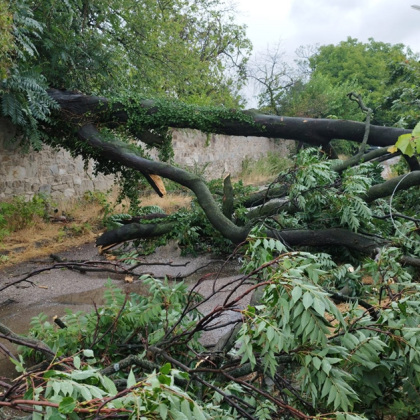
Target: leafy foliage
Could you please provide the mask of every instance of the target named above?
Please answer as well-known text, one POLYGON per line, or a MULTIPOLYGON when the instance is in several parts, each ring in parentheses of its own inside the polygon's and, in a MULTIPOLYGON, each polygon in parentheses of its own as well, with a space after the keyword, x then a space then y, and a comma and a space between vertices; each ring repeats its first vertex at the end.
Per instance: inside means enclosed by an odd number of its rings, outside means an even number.
MULTIPOLYGON (((348 304, 348 309, 343 315, 331 301, 323 287, 332 274, 330 261, 327 266, 320 264, 320 258, 313 254, 292 252, 280 254, 275 260, 276 264, 265 264, 263 276, 271 282, 265 289, 261 304, 244 311, 245 321, 240 332, 240 354, 244 363, 259 364, 274 377, 280 376, 282 360, 293 360, 296 375, 290 374, 299 385, 294 388, 294 395, 288 395, 298 404, 303 402, 301 398, 311 401, 319 409, 323 406, 358 413, 370 413, 374 417, 385 411, 407 415, 417 412, 416 403, 419 394, 410 392, 419 385, 419 352, 415 345, 419 337, 417 310, 420 288, 397 262, 396 248, 382 252, 379 261, 371 260, 367 266, 372 273, 384 275, 375 277, 375 285, 389 285, 389 280, 393 275, 392 297, 397 290, 402 291, 401 299, 390 298, 389 302, 382 304, 381 316, 375 321, 355 304, 348 304), (412 407, 403 413, 399 410, 404 403, 412 407), (411 395, 405 400, 404 390, 411 395)), ((249 246, 252 251, 247 270, 253 270, 262 261, 255 257, 255 252, 261 247, 267 253, 280 251, 277 241, 251 236, 249 246)), ((378 289, 374 287, 364 287, 362 293, 378 293, 378 289)), ((382 289, 377 296, 380 300, 382 289)))
POLYGON ((288 201, 279 207, 277 221, 286 226, 312 228, 346 226, 356 232, 362 227, 368 227, 371 219, 371 210, 363 199, 363 196, 372 184, 376 168, 370 163, 362 164, 356 167, 347 169, 340 176, 334 169, 336 161, 329 160, 316 149, 307 147, 298 153, 294 167, 281 173, 275 181, 281 185, 288 185, 289 195, 288 201), (289 213, 279 213, 283 210, 289 213))
MULTIPOLYGON (((105 304, 100 310, 85 314, 81 312, 73 313, 69 310, 64 320, 67 327, 63 329, 56 329, 53 324, 49 323, 44 313, 32 319, 32 333, 35 338, 45 341, 58 355, 71 355, 77 353, 86 348, 93 350, 97 358, 111 357, 110 361, 117 362, 125 354, 129 353, 131 346, 142 348, 146 339, 150 346, 158 343, 165 334, 175 325, 179 328, 188 328, 194 323, 198 321, 200 316, 198 311, 194 311, 178 325, 178 320, 184 309, 189 303, 185 284, 181 282, 175 285, 170 285, 167 281, 163 282, 145 275, 141 279, 148 288, 149 292, 148 296, 135 295, 127 296, 108 281, 108 288, 104 294, 105 304), (125 346, 124 341, 130 336, 130 346, 125 346)), ((196 340, 198 336, 189 344, 193 348, 201 348, 196 340)), ((31 349, 24 351, 25 357, 30 356, 35 352, 31 349)))
MULTIPOLYGON (((265 285, 261 302, 242 309, 243 324, 238 333, 237 344, 230 352, 225 365, 220 354, 207 366, 204 358, 211 357, 197 340, 201 330, 212 318, 211 314, 204 316, 198 312, 184 284, 171 285, 145 276, 141 278, 149 288, 148 296, 125 295, 111 284, 105 294, 106 304, 90 314, 68 313, 63 319, 67 328, 55 329, 42 314, 32 321, 32 336, 41 339, 57 352, 56 360, 38 381, 29 381, 26 398, 35 404, 46 399, 52 403, 44 416, 77 413, 78 418, 91 418, 79 408, 98 409, 97 400, 101 401, 101 409, 127 413, 131 419, 140 416, 181 416, 180 412, 187 418, 244 418, 243 413, 236 411, 243 405, 254 418, 270 418, 290 410, 300 417, 316 415, 321 419, 363 419, 394 415, 403 420, 418 415, 420 376, 420 335, 419 322, 420 288, 397 261, 397 248, 382 250, 379 260, 369 260, 363 269, 374 274, 374 284, 361 287, 359 298, 369 298, 379 316, 357 305, 357 298, 339 309, 327 289, 338 277, 343 278, 351 274, 359 278, 361 266, 352 271, 350 266, 338 267, 328 254, 313 254, 306 252, 287 252, 283 244, 277 240, 265 238, 256 228, 249 236, 245 258, 245 273, 255 273, 265 285), (247 368, 267 379, 252 383, 232 375, 232 368, 239 369, 247 368), (198 386, 197 375, 207 384, 205 391, 198 386), (61 356, 65 356, 66 369, 59 369, 61 356), (229 375, 227 383, 219 374, 223 371, 229 375), (128 354, 135 363, 124 364, 128 354), (158 351, 152 362, 146 356, 158 351), (113 365, 114 380, 107 375, 113 365), (124 386, 117 391, 114 381, 124 386)), ((22 362, 15 362, 21 373, 26 371, 22 362)))
POLYGON ((6 76, 9 68, 11 64, 11 58, 9 55, 13 48, 13 39, 11 31, 12 27, 12 15, 9 9, 7 0, 1 0, 0 3, 0 80, 3 80, 6 76))
POLYGON ((402 44, 393 45, 376 41, 371 37, 367 43, 360 42, 356 39, 350 37, 336 45, 325 45, 320 47, 318 53, 309 58, 309 64, 313 72, 312 77, 320 74, 329 79, 333 85, 339 85, 354 80, 358 86, 358 90, 366 100, 365 104, 375 110, 373 124, 387 124, 392 125, 388 115, 380 109, 380 105, 388 93, 390 86, 386 83, 391 77, 391 69, 388 65, 393 62, 401 62, 413 56, 411 50, 402 44))

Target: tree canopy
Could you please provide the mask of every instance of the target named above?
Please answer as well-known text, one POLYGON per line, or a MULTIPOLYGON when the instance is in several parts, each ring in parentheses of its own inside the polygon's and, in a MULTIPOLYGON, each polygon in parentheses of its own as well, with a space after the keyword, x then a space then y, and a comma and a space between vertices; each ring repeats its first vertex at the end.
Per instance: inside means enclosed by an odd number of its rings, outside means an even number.
POLYGON ((2 113, 19 126, 32 145, 39 148, 43 130, 37 130, 37 121, 49 122, 49 113, 55 106, 46 93, 48 87, 81 91, 87 94, 117 95, 121 96, 133 91, 144 96, 180 99, 190 103, 235 106, 240 104, 239 90, 243 82, 243 69, 252 47, 245 35, 245 28, 234 23, 234 10, 220 0, 172 1, 126 1, 100 0, 58 2, 45 0, 39 1, 12 1, 7 9, 6 2, 1 0, 6 24, 13 14, 13 24, 1 26, 6 35, 2 39, 3 72, 8 76, 2 80, 2 113))
MULTIPOLYGON (((260 105, 267 111, 278 115, 303 116, 321 118, 329 117, 358 120, 364 116, 355 110, 346 99, 346 94, 352 91, 356 91, 363 95, 366 104, 374 110, 372 123, 389 126, 396 125, 413 128, 416 123, 408 114, 406 118, 397 108, 404 88, 400 82, 416 77, 417 72, 414 67, 418 56, 402 44, 393 45, 376 41, 372 37, 366 44, 350 37, 336 45, 326 45, 298 50, 298 68, 286 67, 279 71, 279 55, 271 54, 270 65, 277 61, 277 69, 270 75, 266 72, 265 82, 261 82, 260 105), (270 92, 276 91, 275 99, 270 92)), ((417 108, 411 107, 411 114, 417 108)), ((409 89, 408 83, 404 86, 409 89)))

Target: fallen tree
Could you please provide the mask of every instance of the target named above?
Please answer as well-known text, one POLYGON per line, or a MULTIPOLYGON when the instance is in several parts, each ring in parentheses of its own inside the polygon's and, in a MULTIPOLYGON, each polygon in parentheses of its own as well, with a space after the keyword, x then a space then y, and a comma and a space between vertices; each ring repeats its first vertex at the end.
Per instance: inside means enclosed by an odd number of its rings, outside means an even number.
MULTIPOLYGON (((350 121, 295 118, 259 114, 253 111, 242 111, 219 108, 196 107, 175 102, 145 100, 130 98, 123 101, 111 101, 103 97, 95 97, 67 91, 49 90, 49 95, 60 107, 55 119, 67 130, 72 130, 78 138, 77 147, 72 137, 67 135, 68 140, 62 141, 63 130, 52 127, 46 130, 56 134, 57 143, 88 157, 94 157, 98 162, 99 169, 108 172, 129 168, 145 176, 157 193, 161 194, 152 176, 169 179, 192 190, 212 226, 226 238, 236 244, 244 241, 253 225, 252 220, 244 226, 238 226, 225 214, 208 189, 205 182, 199 177, 166 163, 145 159, 141 150, 130 144, 117 139, 118 127, 124 126, 130 135, 158 148, 171 147, 165 131, 170 127, 193 128, 208 132, 235 135, 247 135, 294 139, 328 150, 331 139, 339 138, 370 145, 389 146, 394 145, 400 136, 411 131, 389 127, 381 127, 350 121)), ((168 232, 174 224, 122 227, 118 232, 110 232, 98 240, 98 245, 106 246, 116 242, 160 235, 168 232)), ((405 190, 420 183, 419 171, 414 171, 410 175, 373 185, 362 194, 366 204, 389 196, 399 190, 405 190)), ((315 233, 318 240, 328 246, 332 243, 346 246, 370 253, 373 249, 386 243, 376 238, 372 239, 354 232, 359 237, 357 241, 350 240, 348 235, 337 235, 332 242, 328 231, 315 233), (366 245, 358 247, 362 243, 366 245)), ((249 197, 245 205, 264 203, 265 209, 254 213, 259 217, 270 215, 283 211, 285 207, 272 204, 270 209, 269 199, 287 194, 290 185, 278 185, 282 193, 249 197)), ((294 233, 292 240, 290 233, 267 229, 267 235, 274 237, 282 236, 292 245, 307 246, 313 244, 311 232, 306 239, 304 230, 294 233)), ((379 151, 373 151, 364 157, 362 152, 346 166, 356 166, 361 162, 391 154, 384 148, 379 151)), ((415 157, 407 158, 411 167, 417 169, 418 163, 415 157)), ((343 165, 334 168, 338 173, 343 171, 343 165)))

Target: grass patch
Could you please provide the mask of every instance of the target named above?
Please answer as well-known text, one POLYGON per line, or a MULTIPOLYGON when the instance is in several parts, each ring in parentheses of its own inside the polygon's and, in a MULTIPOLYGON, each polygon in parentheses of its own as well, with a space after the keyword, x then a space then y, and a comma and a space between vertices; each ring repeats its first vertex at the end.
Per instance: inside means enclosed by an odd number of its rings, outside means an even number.
POLYGON ((288 168, 292 165, 292 161, 290 159, 282 157, 273 152, 269 152, 267 155, 257 160, 246 158, 242 163, 242 172, 235 178, 241 179, 245 185, 261 185, 271 181, 282 171, 288 168))
MULTIPOLYGON (((0 267, 42 257, 90 242, 94 242, 98 234, 102 232, 104 218, 115 213, 125 213, 128 208, 128 203, 124 201, 116 206, 117 191, 106 193, 96 191, 94 192, 86 192, 83 198, 63 201, 55 203, 46 197, 35 196, 31 201, 25 201, 23 197, 19 197, 0 203, 0 267), (50 218, 63 213, 68 220, 64 223, 52 223, 50 218)), ((174 192, 161 198, 153 193, 145 193, 141 195, 141 206, 157 205, 167 213, 177 212, 181 208, 190 208, 191 196, 183 192, 174 192)))

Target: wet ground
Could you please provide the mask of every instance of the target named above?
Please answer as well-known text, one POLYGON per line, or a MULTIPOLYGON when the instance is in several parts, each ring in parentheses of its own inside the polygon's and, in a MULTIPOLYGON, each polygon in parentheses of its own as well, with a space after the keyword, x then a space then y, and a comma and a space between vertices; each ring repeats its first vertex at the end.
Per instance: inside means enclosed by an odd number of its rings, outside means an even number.
MULTIPOLYGON (((67 309, 74 311, 91 311, 94 303, 100 306, 103 302, 103 294, 108 277, 117 286, 130 293, 144 294, 148 291, 136 276, 132 283, 125 283, 125 275, 99 272, 81 272, 65 269, 56 269, 40 273, 26 281, 15 284, 0 292, 0 321, 17 333, 21 334, 28 331, 31 318, 44 312, 52 323, 54 316, 62 317, 67 309)), ((149 264, 137 269, 136 274, 151 273, 156 277, 173 276, 189 276, 185 279, 192 288, 206 274, 205 280, 200 282, 197 290, 204 296, 212 294, 213 290, 225 285, 223 291, 218 293, 200 307, 201 312, 208 313, 223 302, 235 287, 234 281, 239 277, 239 264, 235 259, 225 266, 220 258, 210 254, 197 257, 181 257, 179 248, 173 243, 159 249, 153 254, 144 258, 143 262, 149 264), (223 266, 222 272, 218 274, 223 266)), ((44 267, 50 266, 55 263, 47 257, 41 261, 26 262, 0 271, 0 287, 22 278, 26 274, 44 267)), ((85 260, 106 261, 105 256, 99 256, 94 244, 86 244, 76 249, 60 253, 60 257, 65 258, 69 261, 85 260)), ((202 339, 204 345, 211 346, 231 327, 225 327, 204 333, 202 339)), ((5 355, 0 352, 0 376, 14 376, 14 367, 5 355)), ((236 312, 229 312, 217 322, 223 324, 230 320, 237 319, 241 316, 236 312)), ((13 351, 17 350, 8 342, 0 340, 5 345, 13 351)), ((247 287, 243 286, 234 293, 242 293, 247 287)), ((240 306, 248 304, 246 299, 240 306)))

